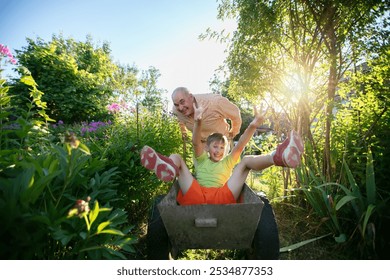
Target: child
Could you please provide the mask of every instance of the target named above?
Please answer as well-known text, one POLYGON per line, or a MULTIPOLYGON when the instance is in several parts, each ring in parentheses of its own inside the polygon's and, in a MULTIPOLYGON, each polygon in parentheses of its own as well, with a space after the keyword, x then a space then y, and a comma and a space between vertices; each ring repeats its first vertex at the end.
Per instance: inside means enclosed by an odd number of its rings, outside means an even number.
POLYGON ((202 119, 203 107, 196 108, 194 103, 194 117, 195 121, 193 137, 192 139, 193 143, 195 160, 195 168, 196 180, 192 175, 181 156, 177 154, 173 154, 168 157, 161 155, 148 146, 144 146, 141 152, 141 162, 144 167, 155 172, 158 178, 164 181, 171 181, 177 177, 180 188, 177 197, 177 202, 181 205, 204 204, 221 204, 236 203, 250 170, 254 170, 258 171, 264 169, 273 165, 294 168, 300 164, 301 158, 303 151, 303 144, 299 136, 295 131, 291 131, 290 135, 283 143, 279 145, 274 153, 267 155, 260 155, 244 156, 237 165, 242 152, 254 133, 257 127, 263 123, 265 115, 260 115, 254 106, 254 118, 242 135, 236 145, 229 154, 225 156, 225 147, 228 143, 226 137, 219 133, 213 133, 207 139, 205 149, 201 141, 200 131, 202 123, 202 119))

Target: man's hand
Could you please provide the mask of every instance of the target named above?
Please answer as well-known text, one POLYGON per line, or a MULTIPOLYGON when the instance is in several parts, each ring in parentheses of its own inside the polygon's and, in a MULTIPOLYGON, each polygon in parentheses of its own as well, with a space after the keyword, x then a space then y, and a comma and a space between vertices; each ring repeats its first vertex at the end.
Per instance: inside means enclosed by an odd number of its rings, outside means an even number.
POLYGON ((196 107, 195 103, 193 103, 194 113, 194 121, 198 121, 202 119, 203 111, 204 113, 204 108, 202 107, 196 107))

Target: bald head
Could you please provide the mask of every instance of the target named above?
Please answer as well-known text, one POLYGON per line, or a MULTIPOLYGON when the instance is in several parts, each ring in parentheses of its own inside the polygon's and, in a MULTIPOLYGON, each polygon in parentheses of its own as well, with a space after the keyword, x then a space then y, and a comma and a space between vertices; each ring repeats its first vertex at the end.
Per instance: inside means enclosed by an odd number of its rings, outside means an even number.
POLYGON ((177 87, 173 92, 171 97, 176 110, 186 116, 192 116, 194 112, 193 107, 194 98, 193 96, 186 87, 177 87))
POLYGON ((174 97, 179 93, 186 97, 191 94, 189 90, 185 87, 177 87, 173 92, 171 96, 172 100, 174 100, 174 97))

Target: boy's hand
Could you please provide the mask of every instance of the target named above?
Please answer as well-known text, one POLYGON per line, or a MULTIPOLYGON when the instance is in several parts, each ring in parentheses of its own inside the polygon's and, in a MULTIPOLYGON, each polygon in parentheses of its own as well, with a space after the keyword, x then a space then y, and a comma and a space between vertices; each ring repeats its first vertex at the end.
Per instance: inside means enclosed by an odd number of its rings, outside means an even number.
POLYGON ((252 126, 258 127, 259 126, 265 121, 268 108, 263 112, 262 105, 259 111, 255 105, 254 107, 254 118, 252 122, 249 124, 252 126))
POLYGON ((196 107, 195 103, 193 104, 194 112, 194 120, 197 121, 202 119, 203 111, 204 113, 204 108, 202 107, 196 107))

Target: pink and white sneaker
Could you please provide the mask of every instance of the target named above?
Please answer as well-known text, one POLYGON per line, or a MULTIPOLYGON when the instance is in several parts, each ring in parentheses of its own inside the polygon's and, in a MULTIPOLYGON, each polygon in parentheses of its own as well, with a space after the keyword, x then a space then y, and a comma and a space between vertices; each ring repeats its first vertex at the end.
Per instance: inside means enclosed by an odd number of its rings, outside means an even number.
POLYGON ((149 146, 144 146, 141 152, 141 164, 149 170, 153 170, 159 179, 165 182, 172 181, 179 173, 179 169, 170 158, 162 155, 158 153, 149 146))
POLYGON ((301 162, 301 156, 304 150, 303 143, 300 137, 296 131, 291 131, 289 137, 281 144, 277 146, 276 152, 273 157, 275 165, 280 166, 294 168, 298 166, 301 162))

